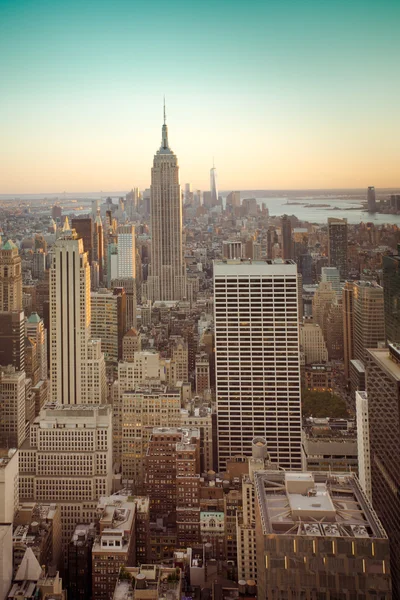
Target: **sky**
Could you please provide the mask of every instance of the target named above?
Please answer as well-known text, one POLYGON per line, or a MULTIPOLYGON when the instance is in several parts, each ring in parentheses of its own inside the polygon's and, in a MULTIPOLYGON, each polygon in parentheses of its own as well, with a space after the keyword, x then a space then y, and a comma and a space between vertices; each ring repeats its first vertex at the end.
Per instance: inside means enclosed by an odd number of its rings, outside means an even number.
POLYGON ((299 189, 303 188, 400 187, 400 116, 399 37, 400 1, 394 0, 125 0, 0 0, 0 193, 24 193, 127 190, 133 187, 149 188, 153 156, 160 144, 164 94, 166 98, 170 145, 179 157, 181 185, 189 181, 195 189, 209 190, 209 173, 214 157, 220 189, 299 189))

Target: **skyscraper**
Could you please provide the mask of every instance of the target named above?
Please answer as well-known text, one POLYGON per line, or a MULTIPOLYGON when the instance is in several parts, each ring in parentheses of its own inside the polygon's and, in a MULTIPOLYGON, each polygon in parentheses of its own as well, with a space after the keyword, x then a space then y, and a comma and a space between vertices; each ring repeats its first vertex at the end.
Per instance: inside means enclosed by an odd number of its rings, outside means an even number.
POLYGON ((282 247, 282 259, 291 259, 293 254, 292 230, 290 218, 286 215, 282 216, 281 225, 282 247))
POLYGON ((222 471, 230 457, 249 453, 254 435, 267 438, 272 460, 284 468, 301 469, 300 357, 299 350, 297 277, 297 267, 292 261, 258 261, 248 262, 227 260, 214 262, 214 292, 218 438, 219 456, 219 467, 222 471))
POLYGON ((385 333, 387 341, 395 343, 400 343, 400 244, 398 247, 398 254, 393 256, 383 256, 383 279, 384 301, 385 323, 385 333))
POLYGON ((118 278, 131 278, 135 279, 136 275, 136 259, 135 230, 134 226, 130 225, 124 225, 118 227, 117 233, 118 237, 118 251, 117 255, 118 269, 118 278))
POLYGON ((376 196, 375 187, 373 186, 369 186, 367 192, 367 197, 368 211, 371 212, 376 212, 376 196))
POLYGON ((84 251, 88 253, 88 258, 89 264, 92 264, 93 256, 93 237, 94 231, 93 222, 91 218, 73 218, 71 221, 72 230, 74 228, 78 236, 82 238, 83 242, 84 251))
POLYGON ((182 231, 182 207, 179 177, 179 169, 177 157, 169 147, 168 138, 168 132, 164 106, 164 123, 162 127, 162 140, 160 148, 154 157, 151 179, 151 233, 152 247, 150 271, 148 282, 148 295, 151 300, 180 300, 186 297, 186 283, 185 268, 183 258, 182 231))
POLYGON ((347 219, 328 218, 328 252, 329 266, 338 268, 340 274, 341 280, 345 280, 347 276, 347 219))
POLYGON ((393 599, 400 600, 400 498, 399 494, 400 484, 399 456, 400 450, 400 355, 399 348, 394 345, 389 345, 389 349, 367 349, 366 354, 368 411, 372 497, 373 506, 389 536, 390 544, 393 599))
POLYGON ((217 176, 217 172, 215 167, 214 164, 210 171, 210 187, 211 201, 211 205, 214 206, 218 204, 218 195, 217 176))
POLYGON ((81 396, 83 384, 83 376, 87 355, 87 347, 90 336, 90 268, 87 256, 83 248, 83 240, 79 238, 74 230, 70 230, 67 218, 63 232, 56 242, 54 249, 50 271, 50 336, 51 366, 50 371, 52 395, 53 400, 63 404, 74 404, 81 403, 81 396))
POLYGON ((363 281, 354 282, 353 312, 354 324, 353 323, 354 339, 354 358, 365 362, 366 349, 371 348, 377 348, 380 342, 384 342, 385 338, 384 323, 384 304, 383 291, 382 287, 373 282, 363 281))
POLYGON ((345 376, 348 382, 350 378, 350 362, 354 357, 354 330, 353 315, 354 293, 354 282, 346 282, 342 290, 343 325, 344 363, 345 376))
POLYGON ((22 278, 21 259, 17 247, 10 239, 2 245, 0 252, 0 311, 11 311, 22 310, 22 278))

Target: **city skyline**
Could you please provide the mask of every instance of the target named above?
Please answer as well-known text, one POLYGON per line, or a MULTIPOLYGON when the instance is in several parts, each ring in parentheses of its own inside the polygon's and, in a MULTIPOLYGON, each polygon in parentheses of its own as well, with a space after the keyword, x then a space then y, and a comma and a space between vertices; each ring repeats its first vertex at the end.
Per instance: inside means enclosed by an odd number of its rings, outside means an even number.
POLYGON ((390 0, 377 4, 335 2, 322 7, 313 0, 286 5, 252 2, 250 6, 222 1, 212 7, 207 3, 186 5, 176 0, 167 9, 157 1, 139 5, 125 1, 88 3, 35 3, 2 1, 0 13, 5 32, 0 42, 5 89, 0 100, 0 124, 5 142, 1 151, 2 179, 1 193, 39 193, 68 190, 128 189, 149 187, 151 161, 156 140, 163 93, 167 98, 168 121, 174 132, 174 149, 181 158, 182 181, 191 181, 194 188, 208 190, 208 176, 214 155, 221 189, 276 189, 397 187, 399 150, 395 140, 399 125, 396 103, 398 84, 392 78, 400 48, 395 28, 400 12, 398 4, 390 0), (167 47, 170 59, 162 60, 167 47))

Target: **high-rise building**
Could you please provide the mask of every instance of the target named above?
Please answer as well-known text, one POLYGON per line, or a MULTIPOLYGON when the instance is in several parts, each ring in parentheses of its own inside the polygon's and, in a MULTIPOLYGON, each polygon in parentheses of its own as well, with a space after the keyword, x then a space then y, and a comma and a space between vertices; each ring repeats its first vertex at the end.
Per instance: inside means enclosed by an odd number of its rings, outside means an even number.
POLYGON ((368 406, 368 394, 364 391, 356 391, 356 407, 357 429, 357 444, 359 480, 362 487, 365 493, 369 499, 372 499, 371 480, 370 444, 369 433, 368 406))
POLYGON ((94 338, 101 339, 101 347, 105 360, 109 362, 116 362, 122 359, 122 341, 126 331, 126 295, 123 288, 116 288, 112 291, 102 288, 97 292, 91 292, 91 332, 94 338))
POLYGON ((136 275, 136 256, 135 233, 135 229, 133 225, 120 225, 117 230, 118 250, 118 278, 130 278, 135 279, 136 275))
POLYGON ((376 194, 375 187, 373 186, 369 186, 367 192, 367 202, 368 212, 376 212, 376 194))
POLYGON ((310 473, 296 473, 277 471, 256 471, 254 475, 255 484, 257 575, 257 597, 261 599, 273 598, 279 600, 296 597, 300 594, 307 600, 317 597, 350 599, 354 597, 371 600, 377 597, 386 600, 391 598, 389 543, 386 533, 359 484, 354 474, 310 473))
POLYGON ((52 397, 54 401, 63 404, 77 404, 81 402, 84 373, 87 356, 87 347, 90 336, 90 267, 87 256, 83 248, 83 240, 79 238, 75 231, 69 229, 68 218, 62 234, 58 239, 54 247, 50 272, 50 331, 51 365, 50 372, 52 397))
POLYGON ((19 448, 26 436, 25 418, 26 414, 25 400, 26 398, 26 379, 24 371, 17 371, 11 366, 0 368, 0 446, 4 448, 19 448))
POLYGON ((45 251, 41 248, 36 249, 32 257, 32 275, 33 279, 37 279, 39 280, 43 279, 46 269, 46 255, 45 251))
POLYGON ((136 329, 132 327, 127 331, 123 337, 122 344, 122 360, 125 362, 133 361, 135 353, 141 351, 141 347, 142 341, 140 333, 138 333, 136 329))
POLYGON ((397 255, 389 256, 383 255, 383 280, 384 300, 385 322, 385 329, 386 341, 394 343, 400 343, 400 244, 397 255))
POLYGON ((19 475, 18 462, 18 453, 17 449, 6 449, 2 448, 0 451, 0 523, 13 523, 15 515, 19 506, 19 490, 18 479, 19 475))
POLYGON ((92 218, 89 217, 85 218, 73 218, 71 221, 71 227, 75 230, 78 235, 83 241, 83 246, 84 252, 88 252, 88 258, 89 264, 92 264, 93 258, 94 234, 94 229, 93 222, 92 218))
POLYGON ((284 215, 281 220, 281 227, 282 249, 282 259, 293 259, 293 247, 292 232, 292 228, 290 218, 286 215, 284 215))
POLYGON ((125 293, 125 298, 126 314, 125 321, 126 331, 131 328, 136 328, 137 324, 137 290, 136 283, 135 279, 131 278, 117 278, 111 280, 111 284, 110 287, 119 289, 123 288, 125 293))
POLYGON ((112 478, 112 415, 110 406, 91 406, 47 405, 30 427, 30 436, 19 450, 19 471, 20 497, 23 502, 41 501, 54 503, 60 505, 61 511, 62 539, 62 550, 66 560, 68 545, 78 523, 90 523, 95 521, 98 498, 111 494, 112 478))
POLYGON ((397 345, 389 344, 389 348, 368 349, 366 353, 368 414, 371 475, 372 502, 373 506, 389 535, 390 544, 393 597, 398 600, 400 596, 400 499, 398 491, 400 487, 400 473, 398 456, 400 451, 400 351, 397 345))
POLYGON ((86 600, 92 596, 92 548, 96 532, 94 523, 90 524, 78 524, 68 546, 68 595, 76 600, 86 600))
POLYGON ((323 332, 324 338, 327 341, 327 320, 330 309, 332 305, 336 300, 336 293, 332 288, 332 284, 329 282, 320 282, 317 289, 314 294, 312 300, 312 310, 313 322, 319 324, 323 332))
POLYGON ((12 523, 2 523, 0 526, 0 598, 3 600, 10 598, 10 589, 13 577, 13 543, 12 539, 13 527, 12 523))
POLYGON ((328 358, 328 352, 321 327, 316 323, 306 322, 300 326, 300 339, 301 349, 304 354, 305 364, 322 363, 327 362, 328 358))
POLYGON ((354 359, 354 316, 353 312, 354 294, 354 286, 353 282, 346 282, 343 288, 342 293, 343 323, 343 342, 344 364, 345 375, 347 382, 350 378, 350 361, 354 359))
POLYGON ((99 279, 100 283, 104 283, 104 240, 103 227, 100 215, 100 210, 97 210, 97 215, 94 222, 93 229, 93 260, 98 263, 99 271, 99 279))
POLYGON ((290 261, 254 261, 250 263, 238 261, 214 261, 215 352, 217 390, 217 409, 219 468, 224 469, 227 460, 234 455, 249 454, 252 439, 256 436, 268 439, 271 458, 283 468, 301 469, 300 357, 299 352, 297 271, 296 265, 290 261))
POLYGON ((210 369, 209 358, 206 352, 202 352, 196 356, 195 363, 195 384, 196 394, 202 395, 206 391, 210 390, 210 369))
POLYGON ((19 371, 23 371, 25 367, 25 329, 24 322, 25 318, 22 309, 8 312, 0 312, 0 365, 4 366, 11 365, 19 371))
POLYGON ((367 349, 372 348, 376 348, 385 341, 384 318, 384 305, 383 288, 374 282, 362 281, 354 282, 353 311, 353 315, 354 323, 353 327, 354 335, 354 358, 359 360, 364 363, 367 349))
POLYGON ((343 348, 344 344, 343 331, 343 317, 342 300, 341 297, 335 299, 330 306, 326 321, 327 327, 327 335, 326 339, 328 352, 328 356, 329 360, 343 360, 344 351, 343 348))
POLYGON ((186 296, 186 277, 183 256, 182 231, 182 208, 179 178, 179 169, 177 157, 169 147, 168 138, 168 131, 164 110, 164 123, 162 129, 162 140, 160 148, 154 157, 151 180, 151 259, 150 272, 148 280, 148 292, 150 300, 183 300, 186 296))
POLYGON ((47 331, 45 328, 43 319, 35 312, 32 312, 28 319, 25 320, 25 335, 36 341, 37 355, 39 370, 39 379, 42 381, 47 381, 47 331))
POLYGON ((241 202, 240 195, 240 191, 233 191, 228 194, 228 195, 226 199, 226 206, 236 207, 240 207, 241 202))
POLYGON ((128 391, 122 394, 122 435, 121 462, 123 479, 132 481, 135 493, 140 494, 144 493, 144 483, 147 447, 154 427, 179 427, 181 419, 181 398, 180 391, 176 388, 171 388, 157 382, 150 382, 135 386, 134 391, 128 391))
POLYGON ((348 231, 347 223, 347 219, 328 218, 328 252, 329 266, 336 267, 339 271, 341 280, 345 280, 347 277, 348 268, 347 259, 347 229, 348 231))
POLYGON ((223 258, 230 259, 242 259, 242 242, 239 240, 224 240, 222 244, 222 254, 223 258))
POLYGON ((22 302, 22 276, 21 259, 17 247, 10 239, 1 246, 0 253, 0 311, 21 311, 23 307, 22 302))
POLYGON ((215 166, 213 166, 210 171, 210 188, 211 202, 211 206, 216 206, 218 203, 218 199, 219 199, 218 195, 217 174, 217 172, 215 166))
POLYGON ((332 288, 337 294, 341 294, 340 274, 338 269, 335 267, 321 267, 321 282, 331 282, 332 288))

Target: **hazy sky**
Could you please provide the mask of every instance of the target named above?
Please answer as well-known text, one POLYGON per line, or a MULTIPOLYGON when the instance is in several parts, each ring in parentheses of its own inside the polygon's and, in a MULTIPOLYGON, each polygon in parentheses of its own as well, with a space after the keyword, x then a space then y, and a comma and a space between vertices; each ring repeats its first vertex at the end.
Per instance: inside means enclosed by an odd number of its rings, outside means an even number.
POLYGON ((400 0, 197 0, 0 0, 0 193, 117 190, 149 186, 152 158, 161 141, 162 99, 166 94, 170 144, 179 157, 182 185, 189 180, 196 188, 207 189, 214 155, 221 189, 400 186, 400 66, 400 0))

